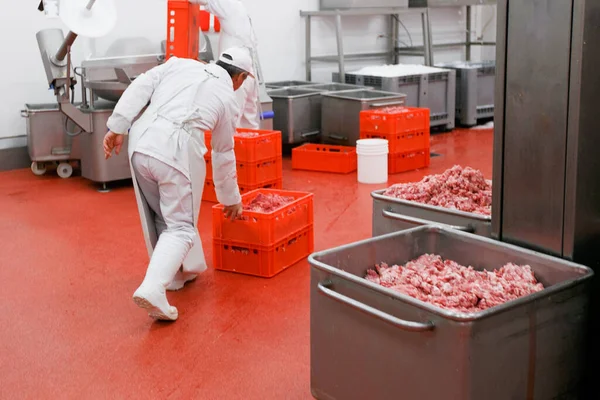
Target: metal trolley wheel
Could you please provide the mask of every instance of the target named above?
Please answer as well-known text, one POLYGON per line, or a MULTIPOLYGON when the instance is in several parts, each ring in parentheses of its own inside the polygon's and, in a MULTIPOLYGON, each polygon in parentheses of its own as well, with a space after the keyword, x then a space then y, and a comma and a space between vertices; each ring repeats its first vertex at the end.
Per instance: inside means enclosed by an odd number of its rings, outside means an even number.
POLYGON ((32 162, 31 167, 31 169, 34 175, 39 176, 41 176, 45 174, 47 170, 46 166, 44 163, 32 162))
POLYGON ((73 168, 69 163, 63 162, 59 164, 57 168, 57 172, 58 176, 64 179, 65 179, 69 178, 72 174, 73 172, 73 168))

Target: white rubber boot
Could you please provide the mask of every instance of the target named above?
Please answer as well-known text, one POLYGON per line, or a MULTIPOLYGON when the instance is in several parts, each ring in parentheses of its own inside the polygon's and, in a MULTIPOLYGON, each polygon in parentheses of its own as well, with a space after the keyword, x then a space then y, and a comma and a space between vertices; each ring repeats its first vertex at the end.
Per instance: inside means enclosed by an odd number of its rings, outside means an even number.
POLYGON ((156 319, 173 321, 178 318, 178 310, 169 304, 166 295, 166 288, 171 284, 189 249, 190 245, 183 240, 167 232, 163 232, 158 241, 149 264, 144 280, 133 296, 134 302, 140 307, 146 309, 151 317, 156 319))
POLYGON ((205 257, 200 237, 197 235, 194 239, 194 244, 183 261, 183 265, 176 274, 172 282, 167 286, 167 290, 172 291, 177 291, 183 288, 186 283, 195 280, 199 274, 203 273, 207 268, 205 257))
POLYGON ((170 285, 165 288, 169 291, 176 291, 180 290, 184 287, 186 283, 193 281, 197 278, 198 274, 190 273, 185 273, 180 269, 175 276, 173 280, 170 285))
POLYGON ((205 257, 201 240, 198 234, 194 236, 193 245, 187 255, 183 262, 182 269, 184 273, 190 274, 194 274, 198 275, 206 271, 207 267, 205 257))

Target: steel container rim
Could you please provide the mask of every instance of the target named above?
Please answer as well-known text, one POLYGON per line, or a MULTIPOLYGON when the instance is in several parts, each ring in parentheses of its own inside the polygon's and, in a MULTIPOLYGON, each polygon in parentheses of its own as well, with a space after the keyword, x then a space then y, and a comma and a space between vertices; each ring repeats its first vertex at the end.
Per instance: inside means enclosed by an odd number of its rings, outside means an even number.
POLYGON ((450 215, 474 219, 481 222, 487 222, 491 223, 492 217, 479 214, 466 212, 458 210, 454 210, 438 206, 429 205, 411 201, 398 199, 382 195, 388 189, 379 189, 381 190, 376 190, 371 193, 372 198, 384 201, 412 207, 420 208, 425 210, 438 212, 450 215))
MULTIPOLYGON (((584 272, 581 276, 546 288, 539 292, 504 303, 476 313, 464 313, 447 310, 422 301, 412 297, 376 284, 365 279, 328 265, 316 259, 334 252, 398 236, 403 236, 407 233, 423 231, 431 231, 461 237, 471 241, 496 245, 500 242, 488 238, 472 235, 440 226, 428 225, 409 229, 359 241, 311 254, 308 258, 309 264, 313 267, 330 274, 344 279, 385 296, 390 297, 448 320, 459 322, 473 322, 494 316, 501 313, 507 312, 519 306, 544 298, 568 288, 576 286, 592 278, 595 274, 591 268, 565 260, 560 260, 566 265, 584 272)), ((502 242, 502 247, 524 254, 532 255, 544 260, 555 260, 555 257, 502 242)))
POLYGON ((347 100, 360 101, 372 101, 393 100, 404 99, 408 96, 406 94, 402 93, 387 92, 378 90, 371 90, 366 88, 364 89, 353 89, 344 91, 334 92, 323 92, 321 96, 327 97, 347 100), (351 92, 359 92, 374 93, 382 95, 381 97, 362 98, 350 97, 345 95, 351 92))

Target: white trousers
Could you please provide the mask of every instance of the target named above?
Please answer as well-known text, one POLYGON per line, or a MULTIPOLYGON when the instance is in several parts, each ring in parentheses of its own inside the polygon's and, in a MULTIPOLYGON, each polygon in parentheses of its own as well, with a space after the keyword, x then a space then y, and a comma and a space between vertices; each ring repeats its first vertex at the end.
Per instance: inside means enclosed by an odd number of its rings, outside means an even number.
POLYGON ((154 286, 160 285, 166 287, 170 284, 185 258, 192 247, 197 232, 194 226, 194 218, 191 182, 178 170, 152 157, 137 152, 132 155, 132 165, 139 188, 141 192, 153 213, 158 237, 158 241, 154 249, 143 284, 154 286))

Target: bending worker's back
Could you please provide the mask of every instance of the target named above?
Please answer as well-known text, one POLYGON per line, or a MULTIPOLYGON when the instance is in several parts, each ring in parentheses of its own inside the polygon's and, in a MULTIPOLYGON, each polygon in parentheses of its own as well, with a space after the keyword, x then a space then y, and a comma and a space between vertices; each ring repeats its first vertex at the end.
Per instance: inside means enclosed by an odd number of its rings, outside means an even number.
POLYGON ((252 67, 250 54, 246 48, 232 48, 223 53, 216 64, 207 65, 195 60, 172 58, 164 64, 154 68, 134 80, 119 101, 107 124, 110 130, 106 135, 104 145, 107 159, 114 148, 118 153, 129 128, 129 155, 135 192, 146 245, 151 258, 144 281, 134 294, 134 301, 155 319, 176 320, 179 312, 167 302, 166 290, 178 290, 207 268, 197 226, 206 173, 204 131, 211 130, 213 178, 218 201, 224 205, 227 216, 234 218, 242 213, 241 200, 237 180, 233 137, 239 112, 234 92, 244 83, 252 67), (132 121, 149 102, 148 107, 132 127, 132 121))

